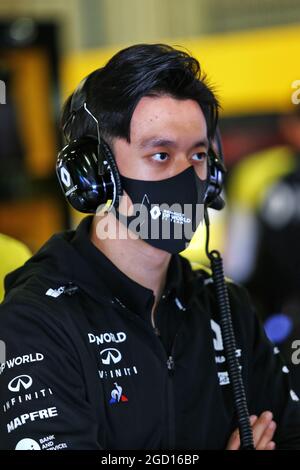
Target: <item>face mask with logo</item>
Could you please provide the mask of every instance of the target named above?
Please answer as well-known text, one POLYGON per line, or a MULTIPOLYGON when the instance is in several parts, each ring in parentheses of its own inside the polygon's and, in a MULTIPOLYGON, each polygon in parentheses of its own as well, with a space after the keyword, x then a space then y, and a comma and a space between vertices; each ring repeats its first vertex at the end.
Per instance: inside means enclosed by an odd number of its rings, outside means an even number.
POLYGON ((121 175, 121 180, 123 188, 129 196, 134 206, 134 215, 126 216, 117 211, 115 216, 129 229, 150 245, 170 253, 179 253, 187 247, 199 223, 203 220, 204 210, 204 199, 207 186, 207 181, 199 178, 192 166, 171 178, 157 181, 147 181, 128 178, 121 175))

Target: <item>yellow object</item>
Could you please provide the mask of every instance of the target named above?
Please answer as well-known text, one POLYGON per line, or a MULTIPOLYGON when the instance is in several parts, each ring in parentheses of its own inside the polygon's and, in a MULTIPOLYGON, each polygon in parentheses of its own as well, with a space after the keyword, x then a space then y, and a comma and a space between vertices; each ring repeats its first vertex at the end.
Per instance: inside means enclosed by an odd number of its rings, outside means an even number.
POLYGON ((280 178, 289 173, 294 169, 296 163, 292 151, 285 147, 275 147, 255 153, 242 160, 235 168, 232 173, 228 190, 228 197, 231 204, 237 204, 254 211, 259 207, 263 200, 266 192, 270 187, 274 183, 280 178))
POLYGON ((4 295, 4 279, 7 274, 12 271, 16 269, 22 265, 30 258, 31 254, 29 250, 25 245, 20 242, 5 235, 0 234, 0 293, 0 303, 3 299, 4 295))
MULTIPOLYGON (((213 85, 220 100, 224 116, 242 114, 277 112, 283 112, 291 107, 293 93, 298 92, 295 88, 299 75, 299 65, 297 59, 299 52, 300 25, 293 25, 259 29, 201 37, 192 39, 182 38, 176 39, 158 38, 157 42, 165 42, 171 45, 179 45, 189 50, 200 62, 202 68, 208 75, 209 82, 213 85)), ((73 54, 65 58, 62 69, 62 81, 65 98, 72 92, 82 78, 97 68, 101 67, 119 50, 127 46, 123 44, 118 46, 93 49, 73 54)))
MULTIPOLYGON (((205 252, 206 234, 206 229, 203 221, 198 227, 187 249, 180 253, 191 262, 192 266, 195 265, 194 269, 198 269, 197 264, 201 264, 203 269, 203 265, 208 266, 211 264, 207 257, 205 252)), ((226 220, 227 212, 225 207, 222 211, 217 211, 210 209, 208 210, 210 222, 210 237, 209 250, 217 250, 222 253, 224 249, 224 240, 226 232, 226 220)))

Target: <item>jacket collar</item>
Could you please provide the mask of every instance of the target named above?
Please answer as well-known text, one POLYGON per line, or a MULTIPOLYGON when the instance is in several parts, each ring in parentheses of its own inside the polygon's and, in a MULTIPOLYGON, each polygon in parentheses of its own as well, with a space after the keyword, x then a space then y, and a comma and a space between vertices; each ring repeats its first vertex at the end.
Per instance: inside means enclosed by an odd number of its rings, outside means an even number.
MULTIPOLYGON (((85 284, 90 281, 90 287, 93 286, 94 292, 98 297, 105 292, 101 291, 101 285, 105 285, 105 291, 110 294, 111 300, 115 299, 119 303, 135 313, 149 316, 149 312, 151 312, 154 301, 153 291, 139 284, 130 278, 116 267, 90 240, 90 233, 93 216, 88 216, 82 220, 77 229, 72 240, 72 244, 78 253, 85 261, 85 265, 89 266, 89 272, 85 272, 85 284)), ((166 285, 163 295, 168 296, 178 297, 182 299, 184 288, 182 264, 182 258, 178 255, 173 255, 170 262, 167 274, 166 285)))

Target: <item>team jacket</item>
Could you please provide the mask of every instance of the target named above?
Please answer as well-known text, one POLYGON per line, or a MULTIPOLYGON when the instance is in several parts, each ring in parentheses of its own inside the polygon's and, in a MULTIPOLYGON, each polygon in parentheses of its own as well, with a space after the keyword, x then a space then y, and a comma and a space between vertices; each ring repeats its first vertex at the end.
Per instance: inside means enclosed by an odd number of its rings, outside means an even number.
MULTIPOLYGON (((154 299, 152 291, 137 284, 120 271, 89 241, 90 217, 86 217, 77 230, 56 235, 32 258, 21 268, 6 277, 6 298, 0 309, 0 333, 2 357, 6 345, 6 357, 0 369, 0 449, 49 449, 53 450, 76 449, 224 449, 233 430, 237 427, 230 381, 228 374, 212 279, 204 270, 193 271, 188 261, 179 256, 172 256, 165 289, 158 307, 155 329, 151 322, 151 311, 154 299)), ((300 449, 300 414, 298 397, 290 388, 287 368, 282 363, 277 350, 267 339, 253 311, 245 290, 229 281, 228 286, 237 346, 236 354, 240 362, 250 413, 258 415, 265 410, 271 410, 278 425, 275 439, 278 448, 300 449)))

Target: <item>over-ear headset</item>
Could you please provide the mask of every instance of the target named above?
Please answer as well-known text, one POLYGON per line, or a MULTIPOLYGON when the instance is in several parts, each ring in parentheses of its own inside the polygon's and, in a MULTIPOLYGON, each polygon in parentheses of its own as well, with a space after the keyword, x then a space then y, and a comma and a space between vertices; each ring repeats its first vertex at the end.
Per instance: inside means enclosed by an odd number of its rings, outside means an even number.
MULTIPOLYGON (((92 74, 79 83, 73 94, 70 105, 70 114, 64 126, 63 130, 68 144, 58 153, 56 171, 62 189, 71 206, 82 213, 95 213, 98 207, 106 204, 110 201, 113 206, 117 207, 119 199, 123 192, 120 177, 113 153, 108 145, 101 136, 99 121, 89 108, 87 101, 87 83, 92 74), (72 139, 72 125, 77 116, 78 112, 84 110, 94 122, 97 130, 97 137, 86 135, 76 139, 72 139)), ((204 203, 209 207, 219 210, 224 207, 224 202, 220 195, 223 185, 225 170, 223 159, 220 135, 218 131, 215 140, 217 152, 211 147, 208 154, 208 184, 204 203)))
POLYGON ((99 121, 87 106, 86 83, 90 77, 89 74, 79 85, 73 93, 70 105, 70 114, 64 126, 63 130, 68 143, 59 153, 57 158, 56 171, 61 187, 69 203, 77 210, 84 213, 95 213, 99 205, 105 205, 110 200, 112 205, 117 206, 119 198, 122 194, 122 189, 120 177, 112 152, 108 145, 100 135, 99 121), (72 139, 72 125, 80 110, 84 110, 94 122, 97 130, 97 138, 90 135, 86 135, 76 139, 72 139))
POLYGON ((224 163, 223 151, 222 144, 221 136, 219 128, 217 128, 214 138, 214 143, 216 150, 213 147, 213 143, 210 147, 208 153, 208 183, 206 192, 205 197, 205 202, 206 206, 212 208, 216 210, 220 210, 224 208, 225 204, 221 194, 223 187, 226 170, 224 163))

